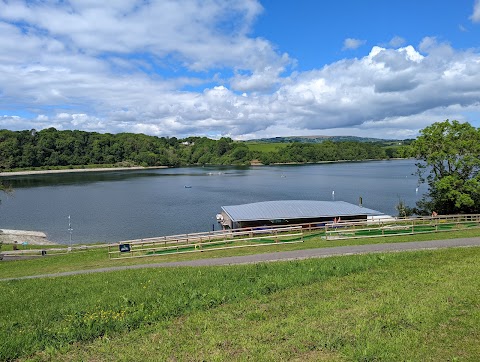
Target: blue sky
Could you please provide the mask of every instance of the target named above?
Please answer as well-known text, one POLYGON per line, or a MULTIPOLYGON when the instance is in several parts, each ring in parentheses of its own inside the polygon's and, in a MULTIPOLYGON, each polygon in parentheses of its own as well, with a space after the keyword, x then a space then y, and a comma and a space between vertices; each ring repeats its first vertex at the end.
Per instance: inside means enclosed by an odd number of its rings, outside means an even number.
POLYGON ((472 14, 474 1, 470 0, 423 1, 407 0, 399 1, 369 0, 355 1, 351 0, 325 1, 306 0, 300 1, 281 1, 269 0, 261 2, 265 9, 254 27, 254 35, 267 38, 291 56, 298 59, 298 68, 304 71, 330 63, 346 57, 362 57, 375 45, 386 45, 396 36, 404 39, 405 44, 418 45, 426 35, 436 37, 441 41, 450 42, 453 46, 461 48, 479 48, 480 26, 472 23, 469 18, 472 14), (366 41, 359 49, 348 52, 341 51, 345 38, 353 38, 366 41))
POLYGON ((0 0, 0 128, 16 130, 36 128, 78 129, 102 132, 140 132, 153 135, 182 137, 197 135, 243 139, 295 135, 352 135, 386 138, 410 138, 431 123, 449 118, 480 125, 480 0, 415 1, 349 0, 324 1, 188 0, 121 0, 102 2, 94 0, 46 1, 0 0))

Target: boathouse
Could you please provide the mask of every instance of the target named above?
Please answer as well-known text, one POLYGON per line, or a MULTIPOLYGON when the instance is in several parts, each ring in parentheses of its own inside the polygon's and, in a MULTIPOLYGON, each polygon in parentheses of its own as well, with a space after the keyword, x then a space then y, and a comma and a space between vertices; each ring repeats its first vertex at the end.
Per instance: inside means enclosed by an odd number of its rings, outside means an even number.
POLYGON ((287 225, 309 223, 321 223, 332 222, 339 217, 342 221, 355 220, 367 220, 367 217, 383 215, 381 212, 342 201, 323 201, 301 200, 282 200, 280 201, 270 201, 228 206, 222 206, 222 211, 217 216, 217 221, 226 229, 278 225, 287 225))

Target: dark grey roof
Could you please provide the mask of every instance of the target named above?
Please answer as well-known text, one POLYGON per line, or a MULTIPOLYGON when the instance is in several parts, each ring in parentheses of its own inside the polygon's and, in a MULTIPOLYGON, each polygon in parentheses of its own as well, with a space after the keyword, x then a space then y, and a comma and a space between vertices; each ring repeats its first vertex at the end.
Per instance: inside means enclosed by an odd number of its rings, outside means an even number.
POLYGON ((283 200, 281 201, 269 201, 239 205, 223 206, 222 208, 233 221, 273 220, 286 219, 303 219, 323 217, 353 216, 362 215, 383 215, 381 212, 341 201, 322 201, 300 200, 283 200))

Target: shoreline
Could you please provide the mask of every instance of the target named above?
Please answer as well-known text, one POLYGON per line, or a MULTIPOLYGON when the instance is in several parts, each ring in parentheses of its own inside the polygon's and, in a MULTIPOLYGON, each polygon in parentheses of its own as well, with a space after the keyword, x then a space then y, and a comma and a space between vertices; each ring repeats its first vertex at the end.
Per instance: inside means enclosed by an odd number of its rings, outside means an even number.
POLYGON ((0 177, 19 176, 37 175, 46 174, 74 173, 93 172, 123 171, 134 170, 140 170, 161 169, 168 168, 168 166, 155 166, 149 167, 137 166, 132 167, 121 167, 99 168, 86 168, 51 170, 33 170, 5 172, 0 172, 0 177))
POLYGON ((43 232, 38 231, 34 231, 7 229, 0 229, 0 242, 4 244, 15 244, 22 245, 25 243, 32 245, 61 245, 48 239, 47 235, 43 232))
MULTIPOLYGON (((146 167, 140 166, 134 166, 130 167, 115 167, 93 168, 75 168, 69 169, 47 170, 36 170, 14 171, 7 171, 0 172, 0 177, 21 176, 49 174, 74 173, 97 172, 140 170, 165 169, 171 166, 150 166, 146 167)), ((362 162, 380 161, 399 160, 404 160, 410 158, 388 158, 386 159, 376 159, 354 160, 336 160, 313 162, 289 162, 279 163, 273 162, 269 164, 263 164, 257 160, 253 160, 250 165, 251 167, 260 166, 269 166, 271 165, 276 166, 287 165, 285 166, 294 165, 309 165, 322 164, 339 163, 362 162)), ((234 165, 217 165, 209 164, 205 166, 236 166, 234 165)), ((198 167, 201 165, 186 165, 181 167, 198 167)))
POLYGON ((381 161, 400 160, 415 159, 413 158, 380 158, 378 159, 373 159, 351 160, 332 160, 313 162, 287 162, 281 163, 273 162, 269 164, 264 164, 260 162, 251 163, 251 166, 269 166, 271 165, 276 166, 287 165, 285 166, 296 165, 316 165, 336 163, 353 163, 362 162, 381 161))

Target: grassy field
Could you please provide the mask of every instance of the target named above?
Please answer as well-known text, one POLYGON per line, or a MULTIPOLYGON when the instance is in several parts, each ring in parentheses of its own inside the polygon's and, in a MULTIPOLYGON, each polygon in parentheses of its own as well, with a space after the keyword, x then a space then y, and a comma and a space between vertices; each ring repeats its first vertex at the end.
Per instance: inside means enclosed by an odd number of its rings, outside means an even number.
MULTIPOLYGON (((8 262, 0 262, 0 278, 11 278, 32 275, 57 273, 77 270, 92 269, 112 266, 179 261, 198 259, 223 257, 271 252, 353 245, 406 242, 413 241, 424 241, 438 239, 473 237, 480 236, 480 229, 465 229, 467 230, 413 235, 408 235, 384 237, 373 237, 365 239, 331 240, 326 240, 317 234, 306 235, 303 243, 275 245, 247 248, 203 252, 184 254, 157 255, 145 258, 118 260, 109 260, 106 248, 75 252, 54 256, 47 253, 47 257, 38 257, 34 259, 8 262)), ((4 250, 10 248, 4 245, 4 250)))
POLYGON ((428 360, 475 361, 480 360, 480 248, 461 248, 430 251, 337 257, 299 261, 218 267, 131 270, 99 274, 32 280, 22 280, 0 283, 0 302, 3 308, 0 323, 0 360, 19 359, 39 361, 122 360, 208 360, 213 361, 236 360, 361 361, 428 360))
POLYGON ((267 152, 274 152, 279 150, 285 147, 289 144, 287 143, 264 143, 258 142, 260 143, 252 142, 247 142, 244 144, 246 144, 250 151, 267 152))

